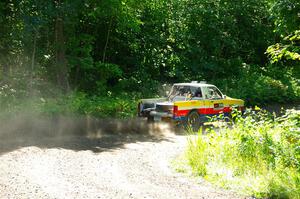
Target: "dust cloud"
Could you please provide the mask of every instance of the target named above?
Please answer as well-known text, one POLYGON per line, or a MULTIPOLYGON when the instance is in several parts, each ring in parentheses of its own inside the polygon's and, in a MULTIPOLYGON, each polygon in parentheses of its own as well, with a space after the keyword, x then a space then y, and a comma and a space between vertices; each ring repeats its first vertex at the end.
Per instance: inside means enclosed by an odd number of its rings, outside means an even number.
POLYGON ((101 119, 88 116, 74 116, 58 115, 48 116, 40 114, 27 112, 22 112, 22 113, 11 115, 5 117, 1 116, 0 123, 0 153, 7 152, 20 148, 30 146, 36 146, 42 148, 66 148, 74 150, 87 150, 100 151, 103 149, 119 147, 128 142, 149 141, 164 139, 165 136, 179 132, 175 126, 169 123, 149 123, 145 120, 139 118, 125 119, 101 119))

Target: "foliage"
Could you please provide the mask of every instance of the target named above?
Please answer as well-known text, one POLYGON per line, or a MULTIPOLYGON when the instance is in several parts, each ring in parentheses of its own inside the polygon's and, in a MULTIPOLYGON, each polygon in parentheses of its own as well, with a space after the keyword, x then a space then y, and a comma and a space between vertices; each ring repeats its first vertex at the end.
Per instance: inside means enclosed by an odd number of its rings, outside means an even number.
POLYGON ((125 95, 117 97, 118 96, 97 97, 99 96, 88 96, 83 93, 76 93, 56 99, 44 99, 43 102, 38 105, 41 112, 48 114, 77 114, 88 115, 100 118, 112 117, 117 118, 125 118, 132 117, 136 115, 136 103, 135 103, 137 99, 133 96, 125 95))
POLYGON ((133 95, 134 94, 129 95, 125 93, 121 95, 117 96, 89 96, 83 93, 78 92, 66 95, 61 94, 58 96, 50 98, 50 97, 45 98, 36 96, 29 99, 21 99, 14 96, 16 94, 16 90, 11 89, 7 86, 5 86, 0 88, 1 91, 5 90, 10 90, 9 94, 2 95, 2 91, 1 94, 1 115, 10 114, 17 114, 18 112, 41 113, 47 115, 87 115, 99 118, 127 118, 134 117, 136 113, 137 96, 133 95))
POLYGON ((25 95, 34 97, 34 91, 45 95, 49 93, 45 85, 51 85, 50 98, 55 91, 68 96, 72 91, 84 93, 88 96, 107 96, 107 91, 119 95, 124 92, 137 92, 145 96, 157 95, 161 84, 195 80, 212 82, 225 89, 226 94, 245 99, 250 103, 279 102, 300 99, 295 87, 300 76, 298 64, 299 44, 298 38, 299 20, 298 14, 299 4, 297 0, 242 0, 238 1, 226 0, 207 1, 191 0, 187 1, 171 0, 107 0, 103 1, 87 0, 46 0, 42 1, 32 0, 5 0, 0 3, 0 85, 20 91, 25 95), (267 50, 273 61, 269 64, 265 52, 268 46, 277 43, 267 50), (292 64, 284 59, 296 60, 292 64), (291 35, 282 41, 285 35, 291 35), (278 75, 272 74, 277 69, 278 75))
POLYGON ((290 60, 300 62, 300 30, 298 30, 294 32, 295 33, 284 38, 284 42, 287 44, 282 44, 278 43, 274 45, 268 47, 266 53, 269 54, 272 64, 278 62, 282 60, 290 60))
MULTIPOLYGON (((30 74, 25 73, 21 70, 16 73, 12 74, 13 78, 11 78, 0 86, 0 103, 1 113, 33 112, 53 115, 58 114, 80 114, 98 117, 109 117, 124 118, 136 116, 136 106, 137 100, 142 97, 139 93, 133 92, 128 93, 110 90, 106 90, 105 85, 94 85, 99 86, 98 93, 87 94, 83 92, 76 91, 65 94, 55 86, 36 76, 31 79, 29 78, 30 74)), ((104 71, 111 71, 106 68, 115 67, 108 64, 103 64, 101 70, 104 71)), ((109 77, 111 72, 107 72, 105 77, 109 77)), ((116 73, 120 72, 117 66, 116 69, 116 73)))
POLYGON ((226 126, 216 130, 212 130, 206 135, 199 134, 196 138, 190 138, 188 149, 186 154, 190 165, 195 173, 221 186, 232 189, 239 192, 261 198, 300 198, 300 153, 299 149, 300 143, 300 112, 295 110, 288 110, 283 116, 277 117, 266 112, 256 112, 250 111, 246 112, 246 117, 242 116, 237 112, 233 112, 232 117, 236 122, 231 126, 226 126))
POLYGON ((287 35, 299 29, 300 25, 300 20, 299 16, 300 4, 298 0, 276 0, 269 2, 271 3, 270 10, 270 17, 272 17, 274 21, 275 26, 274 30, 282 35, 287 35))
POLYGON ((300 25, 300 17, 299 13, 300 5, 299 1, 295 0, 275 0, 277 1, 272 1, 270 9, 270 16, 274 21, 275 26, 274 31, 277 35, 276 41, 274 45, 269 46, 266 52, 270 59, 271 63, 275 66, 283 68, 285 67, 289 67, 293 69, 293 73, 295 78, 300 79, 300 69, 299 65, 300 61, 299 49, 300 33, 299 29, 300 25))
POLYGON ((251 72, 245 71, 240 74, 240 79, 228 79, 225 81, 222 79, 217 79, 212 82, 215 84, 229 96, 239 98, 245 100, 247 105, 264 105, 272 103, 283 103, 288 101, 293 102, 299 101, 300 93, 300 81, 291 75, 291 69, 285 69, 273 68, 268 70, 268 74, 263 73, 259 72, 251 72))

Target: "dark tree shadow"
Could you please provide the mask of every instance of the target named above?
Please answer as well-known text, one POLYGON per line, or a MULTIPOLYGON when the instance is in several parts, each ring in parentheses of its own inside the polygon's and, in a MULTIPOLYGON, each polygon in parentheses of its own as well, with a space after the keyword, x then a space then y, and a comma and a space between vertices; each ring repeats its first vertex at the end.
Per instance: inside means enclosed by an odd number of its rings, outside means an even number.
POLYGON ((293 109, 300 110, 300 102, 298 103, 282 104, 273 104, 267 105, 261 108, 271 113, 274 113, 278 116, 282 115, 286 112, 284 111, 288 109, 293 109))

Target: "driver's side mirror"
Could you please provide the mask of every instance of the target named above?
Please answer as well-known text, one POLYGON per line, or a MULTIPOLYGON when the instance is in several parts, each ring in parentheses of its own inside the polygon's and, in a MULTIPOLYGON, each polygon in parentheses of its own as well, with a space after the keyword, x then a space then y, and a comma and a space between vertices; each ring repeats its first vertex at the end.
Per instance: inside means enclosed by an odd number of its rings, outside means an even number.
POLYGON ((223 99, 226 99, 227 96, 225 95, 223 95, 223 99))

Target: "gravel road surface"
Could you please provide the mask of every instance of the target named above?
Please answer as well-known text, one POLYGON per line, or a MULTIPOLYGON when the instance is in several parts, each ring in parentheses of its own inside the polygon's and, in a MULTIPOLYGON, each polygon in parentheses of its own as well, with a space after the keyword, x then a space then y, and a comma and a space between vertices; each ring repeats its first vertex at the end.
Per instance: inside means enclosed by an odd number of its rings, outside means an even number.
MULTIPOLYGON (((119 134, 121 133, 111 134, 99 133, 95 136, 73 134, 61 135, 36 136, 17 133, 12 136, 0 136, 0 198, 124 198, 196 198, 243 198, 231 192, 216 188, 207 183, 176 172, 171 165, 171 161, 185 150, 186 137, 182 135, 177 135, 164 127, 159 134, 154 132, 143 134, 135 133, 119 134)), ((148 131, 156 131, 155 129, 147 128, 148 131)))

